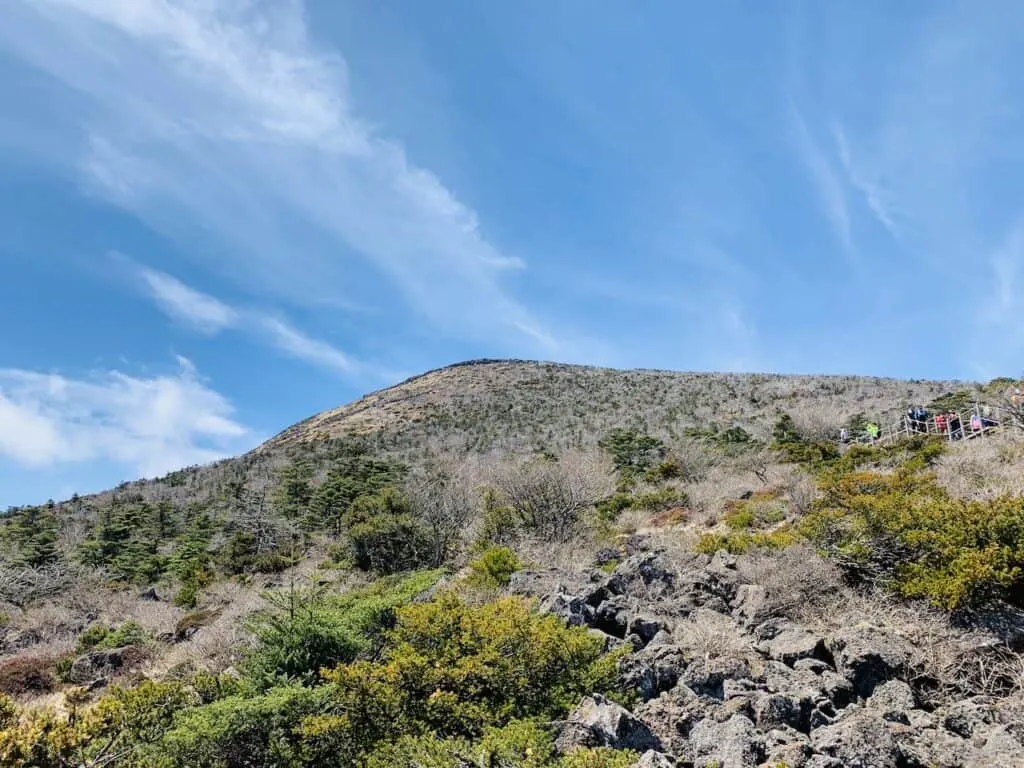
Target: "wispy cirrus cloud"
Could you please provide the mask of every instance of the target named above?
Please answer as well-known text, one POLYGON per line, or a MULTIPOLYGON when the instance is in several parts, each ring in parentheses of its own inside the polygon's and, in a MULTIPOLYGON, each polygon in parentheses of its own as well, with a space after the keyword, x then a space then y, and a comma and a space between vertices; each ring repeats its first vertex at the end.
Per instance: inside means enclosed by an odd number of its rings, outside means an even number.
POLYGON ((800 160, 804 166, 815 189, 822 212, 833 230, 837 239, 848 256, 854 256, 855 252, 846 193, 842 178, 836 171, 830 158, 815 139, 799 109, 791 102, 790 110, 793 144, 800 160))
MULTIPOLYGON (((1018 98, 1024 79, 1016 63, 1024 40, 1024 9, 1018 3, 995 1, 982 14, 969 4, 950 4, 934 8, 905 26, 898 46, 862 49, 852 47, 820 67, 822 81, 833 85, 851 72, 859 73, 857 94, 832 86, 821 100, 821 113, 840 116, 830 122, 846 184, 857 191, 855 214, 868 213, 885 232, 871 243, 879 272, 891 286, 911 280, 933 288, 931 301, 911 292, 898 300, 911 303, 917 320, 926 323, 970 370, 1018 375, 1023 344, 1018 300, 1024 273, 1024 185, 1019 181, 1024 167, 1024 114, 1018 98)), ((817 62, 805 61, 805 67, 818 68, 817 62)))
POLYGON ((832 129, 842 167, 849 181, 862 195, 867 206, 878 221, 894 239, 900 240, 900 233, 896 223, 896 218, 890 193, 883 184, 864 175, 864 169, 854 161, 845 131, 839 122, 833 122, 832 129))
POLYGON ((203 333, 214 334, 237 325, 240 319, 239 313, 219 300, 195 290, 189 287, 170 275, 146 268, 139 268, 139 274, 151 296, 165 313, 203 333))
MULTIPOLYGON (((505 273, 525 266, 518 256, 505 253, 485 237, 475 212, 428 170, 411 162, 400 143, 380 135, 350 102, 346 64, 338 52, 324 49, 310 38, 302 2, 258 0, 14 0, 5 6, 0 48, 63 83, 77 98, 67 100, 67 122, 83 126, 78 146, 57 148, 95 192, 166 232, 213 233, 218 262, 209 265, 270 295, 296 302, 343 305, 370 286, 403 296, 407 312, 456 337, 505 337, 550 349, 557 343, 551 332, 503 286, 505 273)), ((225 321, 209 306, 196 308, 209 329, 225 321)))
POLYGON ((279 350, 294 358, 332 369, 343 374, 352 374, 358 371, 362 366, 347 355, 328 343, 312 338, 301 332, 282 319, 268 316, 255 316, 255 321, 258 327, 279 350))
POLYGON ((94 461, 111 461, 149 477, 191 464, 204 463, 238 453, 259 441, 254 434, 236 419, 231 402, 206 384, 189 361, 179 357, 177 372, 143 378, 116 371, 99 372, 82 379, 18 369, 0 369, 0 455, 29 468, 94 461))
POLYGON ((257 310, 233 307, 219 299, 190 287, 171 275, 145 267, 132 265, 140 280, 144 289, 160 310, 173 320, 180 321, 202 333, 212 335, 227 330, 235 330, 251 334, 287 356, 329 369, 343 375, 374 374, 373 367, 352 358, 326 341, 312 338, 281 317, 257 310))

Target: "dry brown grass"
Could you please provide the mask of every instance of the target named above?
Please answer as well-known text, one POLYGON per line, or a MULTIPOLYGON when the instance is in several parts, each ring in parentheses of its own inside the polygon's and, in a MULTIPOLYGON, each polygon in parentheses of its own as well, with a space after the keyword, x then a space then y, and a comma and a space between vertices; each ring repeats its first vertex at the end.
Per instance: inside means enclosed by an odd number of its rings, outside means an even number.
POLYGON ((690 658, 707 660, 723 657, 743 658, 752 656, 752 648, 749 639, 744 637, 735 622, 728 616, 707 609, 698 609, 685 620, 676 625, 673 634, 675 641, 690 658))
POLYGON ((142 670, 147 676, 159 678, 177 666, 184 665, 213 672, 219 672, 240 662, 242 651, 251 643, 251 637, 244 627, 245 619, 256 611, 266 607, 259 588, 241 584, 236 581, 222 581, 211 587, 204 595, 202 607, 217 613, 216 617, 188 640, 174 644, 164 652, 154 657, 142 670))
POLYGON ((985 438, 951 444, 947 453, 937 462, 936 472, 939 483, 955 496, 967 499, 987 499, 1007 494, 1012 495, 1024 495, 1024 441, 1017 432, 995 433, 985 438))
POLYGON ((771 611, 803 623, 809 618, 830 611, 835 604, 842 599, 843 588, 841 575, 835 566, 823 558, 810 546, 798 545, 776 552, 753 552, 737 559, 737 569, 744 582, 765 587, 771 611))
POLYGON ((940 705, 967 695, 985 694, 1003 696, 1024 691, 1024 656, 1009 649, 996 637, 986 632, 956 626, 947 613, 921 602, 909 602, 882 592, 867 593, 844 589, 837 599, 804 612, 800 620, 823 635, 848 627, 870 627, 908 640, 914 650, 907 674, 910 681, 929 705, 940 705))

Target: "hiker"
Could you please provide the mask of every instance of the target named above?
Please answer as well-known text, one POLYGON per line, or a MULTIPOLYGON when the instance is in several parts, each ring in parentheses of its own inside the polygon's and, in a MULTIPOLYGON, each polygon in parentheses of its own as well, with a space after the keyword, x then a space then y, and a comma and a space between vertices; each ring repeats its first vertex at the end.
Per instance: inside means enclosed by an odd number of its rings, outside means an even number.
POLYGON ((945 414, 937 414, 934 419, 935 426, 939 434, 943 435, 947 435, 947 420, 945 414))
POLYGON ((980 432, 983 428, 982 417, 976 413, 971 415, 970 422, 970 429, 974 432, 980 432))
POLYGON ((960 440, 963 436, 961 420, 959 414, 954 412, 947 413, 947 418, 949 426, 950 438, 954 440, 960 440))
POLYGON ((847 428, 843 427, 840 431, 840 441, 845 444, 845 443, 849 442, 849 432, 847 428))
POLYGON ((880 433, 880 429, 878 425, 870 421, 866 426, 866 432, 868 437, 871 442, 873 442, 878 439, 880 433))
POLYGON ((999 422, 993 418, 993 408, 989 405, 985 404, 981 406, 981 414, 982 428, 997 427, 999 422))

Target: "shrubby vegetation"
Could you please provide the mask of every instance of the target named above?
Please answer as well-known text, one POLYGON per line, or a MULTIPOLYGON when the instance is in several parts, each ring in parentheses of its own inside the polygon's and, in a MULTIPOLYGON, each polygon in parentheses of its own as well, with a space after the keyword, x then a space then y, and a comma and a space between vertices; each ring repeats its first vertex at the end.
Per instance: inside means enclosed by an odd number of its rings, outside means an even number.
POLYGON ((755 496, 727 510, 725 522, 732 532, 704 535, 698 543, 698 551, 711 552, 721 548, 738 554, 752 547, 780 548, 806 538, 834 559, 854 581, 885 584, 905 597, 922 598, 950 610, 974 608, 997 600, 1024 606, 1024 499, 1009 496, 974 502, 953 497, 938 485, 930 469, 944 451, 947 443, 937 438, 913 437, 894 444, 872 446, 852 445, 844 454, 804 438, 786 414, 779 418, 774 431, 775 445, 789 461, 801 463, 818 478, 821 495, 795 529, 787 525, 766 530, 784 519, 785 513, 755 496))
POLYGON ((198 767, 339 765, 356 767, 394 765, 406 758, 434 766, 456 765, 465 754, 479 756, 488 765, 617 768, 628 764, 629 754, 601 750, 556 759, 545 723, 564 716, 586 692, 616 693, 616 656, 603 653, 603 643, 580 628, 569 628, 555 617, 537 615, 524 599, 504 598, 472 608, 447 591, 430 602, 394 607, 437 578, 431 572, 376 586, 326 605, 306 596, 303 608, 283 607, 257 631, 262 639, 241 680, 200 676, 189 682, 144 682, 132 690, 113 690, 93 706, 64 718, 47 711, 18 711, 8 700, 0 699, 0 764, 15 767, 87 764, 108 755, 127 766, 198 767))
MULTIPOLYGON (((614 662, 586 632, 536 614, 521 599, 493 599, 542 547, 619 544, 622 534, 683 519, 706 527, 696 546, 700 552, 774 550, 809 541, 841 565, 849 580, 883 584, 900 594, 963 610, 998 598, 1022 604, 1022 505, 1011 497, 967 502, 945 492, 930 473, 946 444, 918 438, 896 446, 853 446, 841 453, 818 420, 797 409, 816 397, 875 414, 879 402, 910 396, 935 408, 963 400, 963 393, 930 385, 865 384, 845 379, 808 380, 797 386, 779 377, 681 377, 651 373, 620 382, 610 372, 563 373, 557 366, 535 366, 537 371, 495 397, 415 395, 408 406, 397 394, 386 410, 348 411, 344 419, 372 418, 391 425, 365 438, 306 440, 286 434, 270 448, 221 465, 184 469, 157 482, 126 485, 100 497, 12 510, 0 524, 0 599, 20 607, 79 583, 79 575, 136 594, 152 583, 175 604, 165 632, 154 637, 135 622, 80 620, 75 653, 137 645, 168 651, 169 638, 207 637, 232 598, 220 598, 226 580, 252 598, 265 584, 286 583, 317 557, 313 586, 270 590, 268 608, 248 617, 251 647, 232 638, 233 675, 197 675, 184 663, 171 680, 99 693, 65 687, 66 713, 20 709, 0 696, 0 765, 289 766, 329 764, 358 766, 620 768, 635 759, 630 753, 594 749, 556 757, 547 723, 565 715, 583 693, 615 693, 614 662), (798 504, 778 482, 780 461, 797 466, 818 485, 798 504), (448 572, 469 564, 458 590, 426 599, 448 572), (472 456, 495 450, 468 469, 441 464, 438 456, 472 456), (368 585, 338 596, 335 578, 368 585)), ((69 645, 0 663, 0 690, 25 697, 57 690, 73 656, 69 645)), ((840 415, 851 425, 866 421, 850 407, 840 415)), ((327 418, 316 429, 341 435, 327 418)))
POLYGON ((1024 606, 1024 499, 1003 497, 981 502, 954 498, 936 484, 934 477, 924 472, 903 468, 893 473, 853 472, 828 479, 823 485, 823 497, 801 524, 800 531, 834 558, 858 580, 883 581, 905 596, 925 598, 948 609, 970 608, 999 599, 1024 606))

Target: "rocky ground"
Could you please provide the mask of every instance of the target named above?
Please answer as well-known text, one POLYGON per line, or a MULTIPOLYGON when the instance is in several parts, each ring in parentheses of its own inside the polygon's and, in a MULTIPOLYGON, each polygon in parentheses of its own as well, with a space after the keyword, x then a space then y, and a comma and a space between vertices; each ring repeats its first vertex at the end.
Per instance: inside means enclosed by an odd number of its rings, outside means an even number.
MULTIPOLYGON (((628 647, 620 667, 624 681, 640 692, 632 712, 600 696, 587 697, 558 729, 558 748, 564 752, 578 745, 635 749, 644 755, 637 766, 704 768, 1008 768, 1024 765, 1024 696, 1019 688, 963 690, 942 692, 926 660, 932 649, 872 616, 843 616, 842 624, 824 632, 795 621, 769 586, 750 582, 743 560, 724 553, 681 560, 642 543, 609 573, 599 569, 584 573, 534 570, 515 574, 510 590, 538 597, 542 608, 604 637, 609 647, 628 647)), ((1007 639, 972 630, 958 635, 964 657, 1007 639)), ((832 606, 845 595, 832 594, 832 606)))

